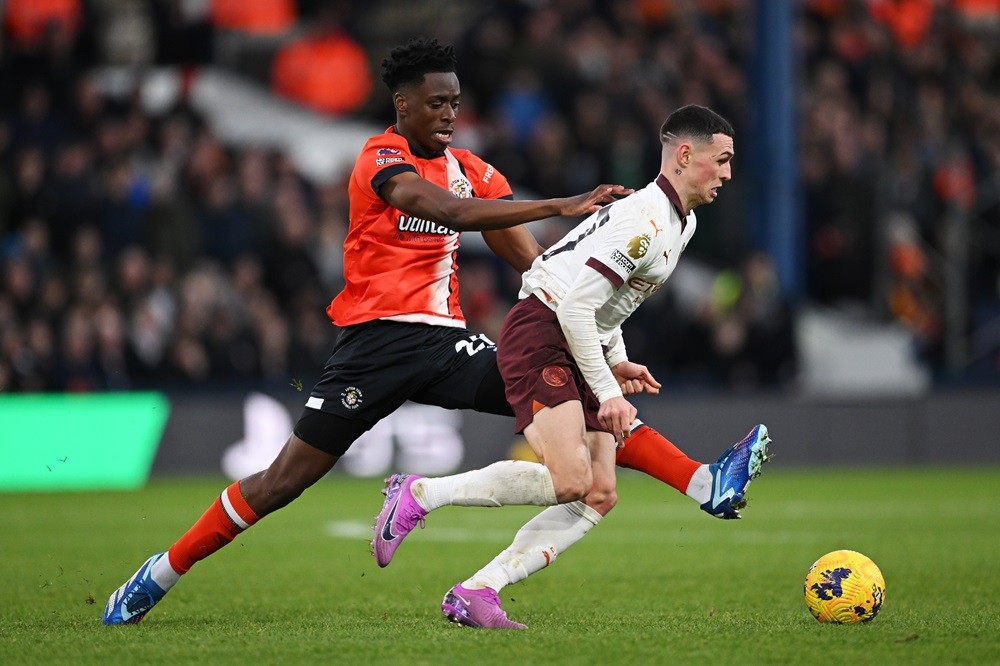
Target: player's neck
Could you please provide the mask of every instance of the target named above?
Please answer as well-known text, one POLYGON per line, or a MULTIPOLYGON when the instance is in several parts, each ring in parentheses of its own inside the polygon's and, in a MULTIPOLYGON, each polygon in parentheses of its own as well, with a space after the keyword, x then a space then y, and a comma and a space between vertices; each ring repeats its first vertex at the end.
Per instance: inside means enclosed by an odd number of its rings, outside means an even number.
POLYGON ((686 218, 691 209, 686 203, 681 193, 679 179, 673 176, 665 170, 660 172, 655 181, 678 213, 682 220, 686 218))

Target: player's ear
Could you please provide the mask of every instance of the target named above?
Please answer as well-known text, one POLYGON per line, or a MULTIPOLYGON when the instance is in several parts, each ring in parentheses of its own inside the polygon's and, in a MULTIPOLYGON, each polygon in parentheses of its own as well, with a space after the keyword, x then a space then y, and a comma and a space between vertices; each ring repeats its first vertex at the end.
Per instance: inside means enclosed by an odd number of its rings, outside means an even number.
POLYGON ((681 168, 686 168, 691 163, 692 149, 691 143, 685 142, 679 142, 675 150, 674 154, 677 165, 681 168))
POLYGON ((396 92, 393 96, 393 101, 395 109, 398 115, 405 116, 408 109, 408 104, 406 96, 401 92, 396 92))

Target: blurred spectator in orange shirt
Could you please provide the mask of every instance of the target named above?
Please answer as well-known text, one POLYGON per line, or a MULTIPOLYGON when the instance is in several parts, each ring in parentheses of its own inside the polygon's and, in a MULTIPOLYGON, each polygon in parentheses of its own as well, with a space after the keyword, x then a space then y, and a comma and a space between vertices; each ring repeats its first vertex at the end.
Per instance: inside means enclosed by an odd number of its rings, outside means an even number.
POLYGON ((4 15, 4 27, 13 44, 22 48, 33 48, 39 46, 50 30, 68 31, 74 35, 79 29, 82 10, 80 0, 7 0, 4 15))
POLYGON ((935 4, 932 0, 875 0, 868 5, 871 15, 878 21, 887 25, 898 44, 905 49, 911 49, 921 43, 928 34, 934 16, 935 4))
POLYGON ((365 103, 372 89, 372 79, 367 55, 360 45, 337 25, 336 21, 329 15, 320 19, 315 30, 281 48, 274 58, 271 75, 272 87, 276 93, 320 112, 334 114, 345 114, 356 110, 365 103))
POLYGON ((275 35, 285 33, 293 27, 297 20, 297 8, 294 0, 211 0, 211 19, 216 28, 263 35, 275 35))

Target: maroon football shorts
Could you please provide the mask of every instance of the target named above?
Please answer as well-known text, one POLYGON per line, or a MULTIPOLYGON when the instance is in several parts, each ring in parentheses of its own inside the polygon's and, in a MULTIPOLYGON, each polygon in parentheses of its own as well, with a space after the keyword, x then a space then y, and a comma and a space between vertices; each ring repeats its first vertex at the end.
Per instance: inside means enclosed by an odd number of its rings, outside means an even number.
POLYGON ((555 313, 533 295, 517 303, 505 318, 497 344, 497 362, 504 381, 506 396, 515 414, 515 432, 520 433, 531 423, 535 414, 544 407, 553 407, 571 400, 580 401, 583 406, 587 430, 605 431, 597 418, 599 403, 573 359, 555 313))

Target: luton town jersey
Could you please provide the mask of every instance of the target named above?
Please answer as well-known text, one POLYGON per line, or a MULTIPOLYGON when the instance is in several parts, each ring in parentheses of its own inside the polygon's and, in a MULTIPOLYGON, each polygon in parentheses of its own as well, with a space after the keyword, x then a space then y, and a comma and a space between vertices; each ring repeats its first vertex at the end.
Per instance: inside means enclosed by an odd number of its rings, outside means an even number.
POLYGON ((464 327, 466 322, 459 306, 456 254, 459 246, 459 233, 435 222, 414 217, 394 208, 379 196, 379 189, 390 177, 405 171, 411 171, 461 197, 512 198, 512 191, 505 177, 470 151, 450 148, 434 158, 421 158, 412 153, 406 139, 390 128, 384 133, 370 138, 358 156, 349 181, 350 225, 344 246, 344 268, 345 286, 326 310, 332 321, 340 327, 378 319, 464 327))
POLYGON ((631 195, 604 207, 584 220, 536 259, 523 277, 521 298, 534 293, 554 311, 566 297, 581 271, 594 269, 615 286, 612 296, 596 313, 597 330, 602 344, 608 345, 620 330, 620 326, 642 302, 660 288, 675 268, 680 256, 696 230, 696 217, 693 211, 682 218, 679 198, 670 182, 661 174, 655 181, 631 195))

